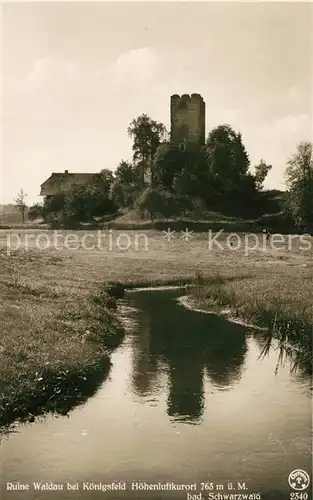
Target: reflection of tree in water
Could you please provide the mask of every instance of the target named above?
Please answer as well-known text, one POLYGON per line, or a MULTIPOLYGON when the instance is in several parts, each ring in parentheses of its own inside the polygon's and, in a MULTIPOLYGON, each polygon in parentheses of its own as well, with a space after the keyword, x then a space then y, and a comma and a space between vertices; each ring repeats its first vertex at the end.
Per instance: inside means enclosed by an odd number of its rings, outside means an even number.
POLYGON ((132 297, 139 310, 139 325, 133 340, 133 382, 134 390, 138 393, 146 393, 156 376, 159 361, 164 361, 168 367, 169 377, 168 414, 182 420, 192 420, 196 421, 202 416, 204 407, 204 386, 203 377, 205 370, 214 385, 221 388, 228 387, 235 382, 239 381, 247 349, 245 338, 246 329, 239 325, 229 323, 220 318, 187 310, 172 300, 180 294, 176 291, 166 292, 155 291, 150 293, 139 293, 132 297))
POLYGON ((211 321, 209 336, 205 345, 204 360, 206 371, 213 384, 218 387, 228 387, 240 380, 245 356, 247 350, 246 341, 247 330, 241 325, 225 321, 224 319, 215 316, 211 321))

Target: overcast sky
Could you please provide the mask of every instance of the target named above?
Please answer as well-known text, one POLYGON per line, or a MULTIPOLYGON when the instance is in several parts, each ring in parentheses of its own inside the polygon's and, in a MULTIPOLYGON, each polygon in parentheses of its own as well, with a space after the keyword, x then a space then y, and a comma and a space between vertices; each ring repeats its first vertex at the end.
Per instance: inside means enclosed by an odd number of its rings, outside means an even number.
POLYGON ((312 39, 313 5, 308 3, 208 3, 204 4, 100 3, 12 4, 2 6, 2 85, 3 108, 2 131, 2 204, 11 202, 21 187, 27 192, 30 204, 39 200, 40 184, 54 172, 97 172, 104 168, 115 169, 120 160, 132 158, 131 141, 127 136, 127 125, 135 117, 144 112, 169 126, 169 100, 172 93, 201 93, 206 102, 206 131, 222 123, 228 123, 241 132, 253 166, 262 157, 274 166, 267 180, 266 187, 284 188, 284 163, 298 142, 312 137, 312 70, 313 60, 312 39))

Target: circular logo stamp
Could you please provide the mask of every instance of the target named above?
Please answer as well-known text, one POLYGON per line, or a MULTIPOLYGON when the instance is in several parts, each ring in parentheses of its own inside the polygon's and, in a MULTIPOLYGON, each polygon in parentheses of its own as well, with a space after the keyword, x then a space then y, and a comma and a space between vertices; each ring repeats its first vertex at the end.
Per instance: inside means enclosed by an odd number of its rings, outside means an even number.
POLYGON ((290 473, 288 477, 288 482, 290 486, 293 490, 300 491, 302 491, 309 487, 310 482, 310 478, 307 472, 301 469, 296 469, 290 473))

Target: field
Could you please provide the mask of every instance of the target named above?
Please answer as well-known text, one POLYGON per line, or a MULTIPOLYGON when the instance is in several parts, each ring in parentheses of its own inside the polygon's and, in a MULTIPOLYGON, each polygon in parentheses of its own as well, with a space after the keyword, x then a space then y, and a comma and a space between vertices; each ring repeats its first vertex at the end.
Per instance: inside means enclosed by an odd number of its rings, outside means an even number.
POLYGON ((42 411, 60 411, 59 400, 67 401, 65 412, 86 393, 85 383, 93 392, 109 368, 109 352, 122 337, 118 314, 109 304, 98 305, 94 300, 107 281, 120 281, 126 286, 142 286, 160 284, 186 284, 197 279, 199 285, 192 298, 202 303, 203 307, 218 305, 230 308, 232 313, 260 322, 265 316, 277 322, 282 313, 288 323, 305 325, 305 335, 312 331, 313 304, 313 238, 308 236, 290 238, 286 236, 274 245, 262 235, 241 234, 236 237, 223 233, 218 238, 218 244, 206 233, 180 233, 168 234, 158 231, 119 231, 110 230, 100 232, 0 231, 0 281, 1 307, 0 347, 2 360, 0 401, 2 422, 7 423, 12 417, 31 418, 42 411))
MULTIPOLYGON (((0 228, 1 226, 12 225, 21 225, 22 221, 22 217, 16 206, 12 204, 7 204, 9 205, 0 205, 0 228)), ((26 212, 26 218, 27 216, 27 210, 26 212)))

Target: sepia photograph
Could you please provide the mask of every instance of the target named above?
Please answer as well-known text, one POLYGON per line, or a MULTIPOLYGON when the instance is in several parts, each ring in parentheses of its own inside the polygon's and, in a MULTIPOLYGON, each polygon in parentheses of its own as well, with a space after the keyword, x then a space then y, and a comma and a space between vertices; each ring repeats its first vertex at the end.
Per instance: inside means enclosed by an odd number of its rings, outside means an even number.
POLYGON ((1 4, 0 257, 0 499, 9 500, 312 500, 313 179, 313 4, 309 2, 220 2, 144 2, 8 1, 1 4))

